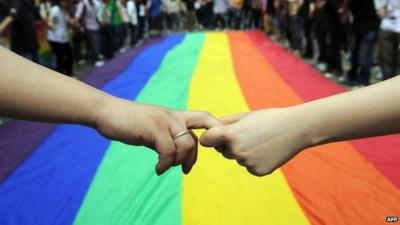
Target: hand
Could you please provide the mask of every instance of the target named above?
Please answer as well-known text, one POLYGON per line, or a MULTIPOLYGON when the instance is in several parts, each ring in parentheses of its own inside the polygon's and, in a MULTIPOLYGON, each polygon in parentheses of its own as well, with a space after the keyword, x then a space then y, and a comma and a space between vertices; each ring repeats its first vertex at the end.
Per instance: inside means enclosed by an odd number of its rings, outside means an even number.
POLYGON ((134 103, 130 101, 114 98, 101 105, 99 113, 96 117, 95 127, 103 136, 129 144, 136 145, 142 145, 154 149, 159 155, 159 161, 156 167, 156 172, 160 175, 173 166, 182 164, 182 169, 185 174, 189 173, 197 159, 197 137, 192 133, 180 137, 173 140, 173 136, 181 132, 189 129, 204 128, 210 128, 221 125, 220 122, 207 112, 183 112, 155 106, 134 103))
POLYGON ((214 147, 225 157, 229 159, 235 159, 240 165, 245 166, 250 173, 257 176, 263 176, 269 174, 292 158, 302 150, 310 145, 305 130, 306 125, 303 121, 292 108, 284 108, 282 109, 270 109, 241 114, 221 119, 225 126, 217 127, 210 129, 201 136, 200 141, 201 144, 208 147, 214 147))

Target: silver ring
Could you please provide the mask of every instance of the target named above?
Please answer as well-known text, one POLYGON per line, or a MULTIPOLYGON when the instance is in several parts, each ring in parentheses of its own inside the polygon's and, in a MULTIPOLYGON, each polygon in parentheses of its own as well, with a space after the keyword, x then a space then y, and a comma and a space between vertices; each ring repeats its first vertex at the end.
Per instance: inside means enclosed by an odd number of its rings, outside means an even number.
POLYGON ((190 130, 187 130, 183 131, 173 136, 172 139, 175 140, 178 138, 187 134, 190 134, 191 131, 190 130))

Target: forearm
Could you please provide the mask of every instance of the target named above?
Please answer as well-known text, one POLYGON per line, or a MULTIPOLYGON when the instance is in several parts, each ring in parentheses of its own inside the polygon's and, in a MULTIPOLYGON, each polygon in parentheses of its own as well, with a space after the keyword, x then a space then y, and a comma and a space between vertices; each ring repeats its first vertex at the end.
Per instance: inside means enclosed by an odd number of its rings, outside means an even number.
POLYGON ((96 121, 96 112, 103 102, 113 98, 112 97, 100 91, 81 82, 58 73, 31 62, 1 47, 0 48, 0 60, 2 64, 0 68, 0 114, 4 116, 15 118, 47 122, 76 123, 92 126, 94 126, 96 121))
POLYGON ((301 105, 295 107, 301 121, 301 126, 307 131, 311 146, 326 143, 345 140, 390 134, 400 132, 400 76, 362 89, 341 94, 301 105))
POLYGON ((0 34, 2 34, 8 27, 11 24, 13 20, 14 19, 10 16, 6 17, 0 24, 0 34))

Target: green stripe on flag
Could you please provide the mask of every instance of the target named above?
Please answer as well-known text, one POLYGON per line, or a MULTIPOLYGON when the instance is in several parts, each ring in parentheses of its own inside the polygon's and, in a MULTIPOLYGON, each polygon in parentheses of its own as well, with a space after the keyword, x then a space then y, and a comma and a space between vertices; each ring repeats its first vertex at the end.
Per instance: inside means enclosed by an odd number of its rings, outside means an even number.
MULTIPOLYGON (((182 223, 181 215, 182 173, 179 166, 171 169, 161 177, 156 176, 154 169, 158 158, 156 153, 144 147, 129 146, 118 142, 112 142, 96 174, 75 221, 74 225, 125 225, 129 224, 146 225, 154 224, 173 225, 178 225, 182 223)), ((180 109, 185 109, 187 105, 188 93, 193 71, 195 67, 205 38, 204 33, 187 34, 182 43, 173 49, 167 54, 158 70, 151 78, 137 98, 137 102, 150 103, 180 109)))

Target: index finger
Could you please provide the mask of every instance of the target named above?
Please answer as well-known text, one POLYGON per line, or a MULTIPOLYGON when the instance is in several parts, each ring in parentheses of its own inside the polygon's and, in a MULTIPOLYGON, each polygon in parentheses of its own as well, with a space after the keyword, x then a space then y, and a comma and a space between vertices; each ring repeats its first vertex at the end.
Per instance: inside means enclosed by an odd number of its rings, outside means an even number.
POLYGON ((218 119, 214 117, 211 113, 203 111, 188 111, 184 112, 180 112, 185 122, 188 129, 193 129, 204 128, 209 129, 215 127, 221 126, 222 124, 218 119))

